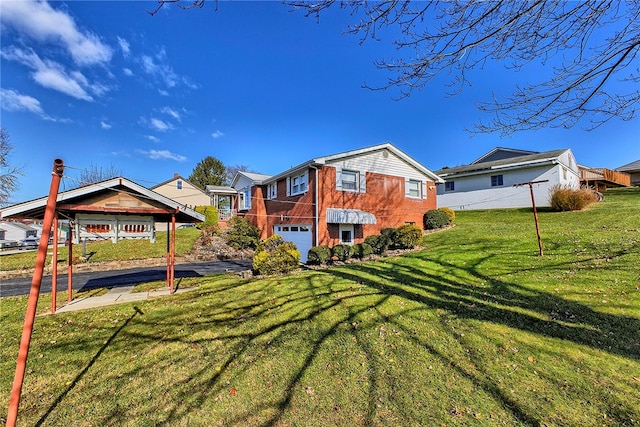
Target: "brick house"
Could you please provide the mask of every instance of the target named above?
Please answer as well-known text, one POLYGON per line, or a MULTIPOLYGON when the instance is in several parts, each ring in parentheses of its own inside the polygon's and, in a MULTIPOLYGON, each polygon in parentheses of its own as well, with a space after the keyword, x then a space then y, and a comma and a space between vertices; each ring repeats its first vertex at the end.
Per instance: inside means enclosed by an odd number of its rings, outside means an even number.
POLYGON ((391 144, 384 144, 313 159, 273 176, 261 176, 241 177, 233 182, 246 184, 248 177, 252 183, 245 191, 245 197, 240 197, 238 203, 238 214, 244 216, 261 230, 261 238, 267 238, 275 234, 281 235, 285 240, 294 242, 300 251, 302 260, 306 261, 307 252, 312 246, 321 245, 333 246, 340 243, 351 244, 362 242, 366 236, 379 234, 381 229, 411 223, 421 226, 423 215, 426 211, 436 208, 436 183, 444 182, 438 176, 391 144))

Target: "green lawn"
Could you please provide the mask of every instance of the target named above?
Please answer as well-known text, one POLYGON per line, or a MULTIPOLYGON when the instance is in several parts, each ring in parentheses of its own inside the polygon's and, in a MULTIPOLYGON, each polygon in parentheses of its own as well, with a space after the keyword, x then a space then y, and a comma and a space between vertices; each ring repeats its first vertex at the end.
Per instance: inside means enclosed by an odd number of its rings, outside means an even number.
MULTIPOLYGON (((86 243, 86 251, 88 262, 93 262, 119 260, 127 260, 162 257, 166 256, 167 232, 156 232, 156 242, 152 243, 148 240, 126 239, 114 244, 110 240, 86 243)), ((8 255, 0 255, 0 270, 6 271, 33 268, 35 263, 37 251, 26 252, 8 255)), ((193 228, 176 230, 176 255, 181 255, 189 251, 200 234, 200 230, 193 228)), ((68 247, 60 246, 58 254, 59 263, 66 265, 68 257, 68 247)), ((73 246, 73 256, 77 263, 82 254, 82 245, 78 244, 73 246)), ((51 265, 52 249, 49 249, 46 264, 51 265)))
MULTIPOLYGON (((199 285, 198 291, 132 304, 37 318, 19 415, 19 425, 134 426, 296 425, 305 426, 400 425, 405 426, 466 425, 630 426, 640 424, 640 194, 639 190, 607 191, 605 201, 579 213, 539 213, 546 256, 539 257, 532 212, 521 210, 459 213, 456 228, 425 237, 426 249, 406 256, 258 280, 245 280, 230 276, 184 279, 179 286, 199 285)), ((0 413, 5 415, 27 298, 6 298, 1 300, 0 359, 0 413)), ((42 295, 39 311, 47 311, 50 295, 42 295)))

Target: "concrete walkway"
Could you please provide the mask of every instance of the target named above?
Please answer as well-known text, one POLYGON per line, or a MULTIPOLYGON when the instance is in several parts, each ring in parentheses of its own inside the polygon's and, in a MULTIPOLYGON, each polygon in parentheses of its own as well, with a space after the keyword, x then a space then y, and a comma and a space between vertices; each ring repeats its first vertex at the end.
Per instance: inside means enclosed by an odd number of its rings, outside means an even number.
MULTIPOLYGON (((95 308, 123 303, 139 301, 171 295, 168 288, 144 292, 132 292, 135 286, 126 286, 124 287, 118 287, 110 289, 107 293, 102 295, 84 298, 80 298, 73 300, 68 304, 56 309, 56 314, 75 311, 95 308)), ((175 294, 192 291, 199 288, 194 287, 190 288, 178 289, 173 293, 175 294)))

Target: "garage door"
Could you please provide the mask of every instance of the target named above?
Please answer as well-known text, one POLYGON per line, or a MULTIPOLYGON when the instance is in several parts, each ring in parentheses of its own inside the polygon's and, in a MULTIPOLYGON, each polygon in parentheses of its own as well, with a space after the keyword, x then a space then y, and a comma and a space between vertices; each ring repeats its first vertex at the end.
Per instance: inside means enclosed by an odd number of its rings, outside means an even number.
POLYGON ((286 241, 294 243, 300 252, 301 258, 301 262, 306 263, 308 251, 312 246, 312 234, 310 225, 288 224, 290 225, 278 225, 274 226, 274 232, 282 237, 286 241))

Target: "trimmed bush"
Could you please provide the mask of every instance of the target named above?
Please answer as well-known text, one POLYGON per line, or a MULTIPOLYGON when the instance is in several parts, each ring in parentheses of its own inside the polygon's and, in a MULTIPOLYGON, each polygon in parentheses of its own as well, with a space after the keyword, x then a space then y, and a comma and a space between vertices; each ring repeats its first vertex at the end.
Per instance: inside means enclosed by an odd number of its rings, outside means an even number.
POLYGON ((286 273, 294 270, 299 267, 300 259, 300 253, 295 244, 283 240, 281 236, 274 235, 269 238, 257 246, 253 260, 253 270, 258 274, 265 275, 286 273))
POLYGON ((437 209, 438 210, 446 213, 449 219, 449 224, 450 224, 454 223, 455 219, 455 211, 454 211, 450 208, 446 207, 442 207, 437 209))
POLYGON ((196 206, 194 210, 199 213, 203 214, 205 217, 205 221, 197 225, 201 228, 208 228, 212 227, 217 228, 218 224, 219 215, 218 214, 218 209, 214 206, 196 206))
POLYGON ((331 258, 331 249, 327 246, 314 246, 308 251, 307 260, 307 264, 317 265, 324 264, 331 258))
POLYGON ((593 191, 587 188, 575 189, 570 187, 559 185, 555 185, 550 189, 551 195, 551 208, 555 211, 570 211, 581 210, 590 204, 598 200, 597 194, 593 191))
POLYGON ((389 247, 391 243, 390 238, 386 235, 372 235, 365 238, 364 243, 369 244, 372 248, 374 254, 380 255, 384 253, 389 247))
POLYGON ((400 249, 412 249, 420 243, 422 236, 422 230, 416 225, 411 224, 407 224, 397 228, 395 233, 394 246, 400 249))
POLYGON ((351 257, 352 252, 352 247, 348 245, 344 244, 338 244, 332 248, 332 256, 336 256, 339 261, 344 261, 351 257))
POLYGON ((426 212, 423 217, 423 224, 425 229, 427 230, 440 229, 450 224, 449 217, 446 212, 439 210, 435 209, 426 212))
POLYGON ((361 243, 353 246, 353 256, 362 259, 372 254, 373 253, 373 249, 371 245, 367 243, 361 243))
POLYGON ((260 230, 256 227, 250 224, 246 218, 238 216, 234 216, 228 221, 229 228, 225 234, 225 236, 229 245, 237 249, 256 248, 260 240, 260 230))

